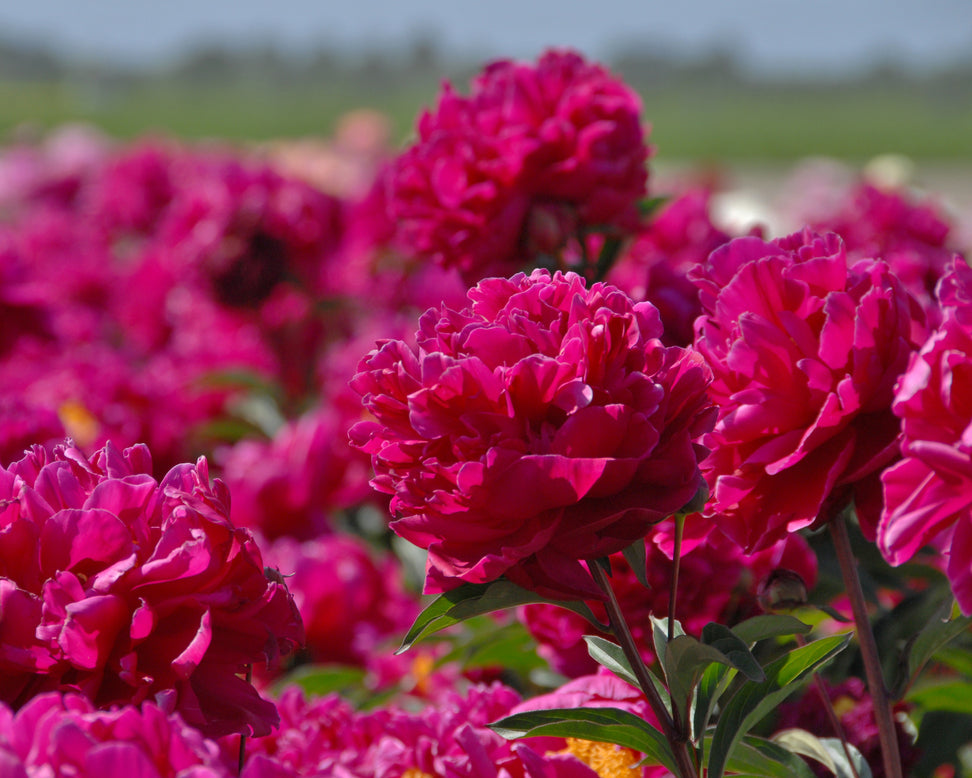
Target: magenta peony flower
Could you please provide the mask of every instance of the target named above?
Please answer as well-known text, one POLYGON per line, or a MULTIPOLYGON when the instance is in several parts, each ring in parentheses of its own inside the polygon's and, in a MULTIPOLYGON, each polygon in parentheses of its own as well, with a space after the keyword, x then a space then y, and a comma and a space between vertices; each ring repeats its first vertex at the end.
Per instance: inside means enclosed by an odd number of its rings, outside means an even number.
POLYGON ((888 561, 897 566, 911 558, 924 545, 938 538, 948 558, 946 572, 963 613, 972 615, 972 429, 972 269, 958 257, 939 287, 945 320, 917 354, 897 386, 893 409, 903 422, 902 460, 883 474, 885 505, 878 533, 878 543, 888 561))
POLYGON ((0 702, 0 774, 10 778, 26 778, 30 776, 70 776, 78 778, 103 778, 123 775, 127 778, 229 778, 237 773, 224 765, 218 744, 186 724, 178 714, 168 714, 153 702, 146 702, 141 709, 129 706, 99 712, 83 695, 50 692, 35 697, 16 714, 0 702))
POLYGON ((538 253, 555 255, 587 228, 629 231, 638 223, 636 204, 646 191, 648 151, 640 118, 641 104, 636 94, 602 67, 588 63, 575 52, 554 50, 543 54, 535 66, 506 60, 492 63, 474 80, 470 96, 462 98, 446 84, 436 109, 419 117, 416 142, 396 160, 389 178, 389 209, 400 226, 400 238, 408 252, 458 269, 470 284, 490 274, 506 275, 519 270, 538 253))
POLYGON ((548 596, 600 596, 582 560, 612 554, 644 536, 650 526, 683 507, 700 486, 694 441, 712 419, 706 392, 709 372, 695 353, 661 346, 659 313, 649 303, 636 304, 614 287, 597 283, 587 290, 580 276, 539 270, 507 279, 486 279, 468 293, 469 308, 430 310, 421 318, 416 350, 399 341, 386 341, 363 360, 352 383, 376 419, 351 428, 352 442, 372 455, 377 490, 392 494, 393 531, 429 551, 426 590, 433 593, 465 583, 490 582, 502 576, 548 596))
POLYGON ((99 706, 139 704, 154 696, 174 696, 173 706, 187 722, 211 735, 238 732, 266 733, 277 718, 275 708, 240 677, 250 663, 272 660, 303 640, 302 626, 286 586, 266 579, 261 555, 249 533, 228 522, 229 496, 221 481, 210 483, 206 459, 174 467, 160 483, 151 477, 151 455, 143 445, 120 451, 109 444, 88 459, 71 442, 49 455, 39 447, 0 473, 0 597, 21 615, 16 625, 3 623, 0 661, 4 668, 4 701, 17 706, 44 689, 77 690, 99 706))
POLYGON ((696 346, 714 369, 712 393, 720 411, 714 431, 703 440, 712 452, 702 465, 712 493, 709 509, 723 531, 750 552, 765 547, 795 530, 828 521, 832 512, 854 499, 865 533, 874 538, 880 470, 898 455, 899 423, 890 409, 894 383, 923 337, 923 318, 917 305, 883 263, 864 259, 849 267, 841 240, 836 235, 818 236, 806 231, 772 242, 742 237, 715 251, 695 275, 704 312, 698 320, 696 346))
POLYGON ((223 477, 233 496, 233 523, 258 530, 269 539, 285 536, 306 540, 330 531, 331 513, 355 503, 367 496, 367 462, 358 451, 350 448, 343 434, 349 423, 331 408, 319 408, 283 426, 271 441, 248 439, 242 440, 222 455, 223 477))
MULTIPOLYGON (((336 696, 307 700, 297 687, 286 687, 280 699, 281 726, 275 734, 248 742, 248 759, 243 778, 293 777, 311 775, 334 775, 346 778, 400 778, 406 776, 493 778, 510 775, 503 767, 519 764, 509 743, 486 727, 509 713, 520 697, 512 690, 497 683, 489 686, 473 686, 463 694, 451 691, 433 704, 417 710, 389 706, 358 714, 336 696)), ((513 770, 512 775, 522 774, 522 770, 513 770)))
POLYGON ((706 189, 689 189, 665 205, 637 235, 606 279, 623 289, 635 299, 649 301, 658 308, 665 329, 662 340, 667 344, 683 346, 693 343, 693 322, 701 312, 697 289, 688 276, 689 271, 704 261, 711 252, 729 240, 731 236, 714 226, 709 210, 710 194, 706 189))
POLYGON ((832 213, 820 214, 810 223, 813 229, 822 232, 837 232, 843 239, 849 255, 853 259, 879 257, 885 261, 911 294, 921 303, 930 324, 937 326, 940 320, 939 309, 933 294, 936 285, 956 251, 955 231, 940 208, 931 201, 919 201, 904 190, 882 188, 866 181, 861 181, 836 202, 832 213))
POLYGON ((288 538, 279 539, 265 548, 264 561, 277 570, 285 579, 301 615, 306 634, 305 652, 311 662, 366 665, 379 646, 391 640, 399 641, 420 610, 417 598, 406 593, 400 568, 395 557, 389 553, 377 558, 364 542, 351 535, 332 535, 301 543, 288 538))

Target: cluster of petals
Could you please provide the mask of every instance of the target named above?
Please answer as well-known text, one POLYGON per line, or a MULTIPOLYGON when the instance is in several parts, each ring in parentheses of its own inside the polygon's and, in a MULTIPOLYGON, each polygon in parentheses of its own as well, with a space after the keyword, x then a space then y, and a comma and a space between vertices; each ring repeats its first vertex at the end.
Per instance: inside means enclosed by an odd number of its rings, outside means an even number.
POLYGON ((331 534, 303 542, 281 537, 263 548, 264 563, 279 572, 286 582, 301 616, 306 636, 303 654, 312 663, 364 665, 379 651, 392 652, 419 612, 417 597, 406 592, 401 567, 391 554, 378 555, 356 536, 345 534, 331 534))
POLYGON ((627 231, 637 224, 637 202, 646 192, 648 149, 641 120, 641 105, 637 94, 600 66, 571 51, 552 50, 543 54, 535 65, 505 60, 490 63, 474 80, 469 96, 458 95, 447 84, 434 111, 427 111, 419 118, 416 141, 396 160, 388 179, 388 208, 400 227, 400 242, 407 251, 457 269, 470 284, 490 274, 508 275, 521 269, 535 253, 556 254, 583 229, 596 227, 627 231))
POLYGON ((713 369, 712 396, 720 411, 715 427, 703 440, 711 452, 702 465, 713 496, 707 509, 718 519, 720 529, 749 552, 768 546, 790 532, 827 521, 832 513, 854 500, 865 533, 873 539, 880 507, 880 471, 898 456, 900 425, 891 408, 895 382, 924 338, 924 319, 920 307, 882 261, 866 259, 849 263, 841 240, 836 234, 817 235, 807 230, 769 243, 754 237, 737 238, 714 252, 694 273, 704 314, 698 319, 695 345, 713 369))
POLYGON ((539 270, 507 279, 486 279, 468 292, 469 308, 430 310, 422 317, 414 349, 401 341, 385 341, 363 359, 352 384, 375 419, 354 425, 351 441, 372 455, 375 471, 374 488, 392 495, 393 532, 428 551, 426 591, 442 591, 464 583, 486 583, 503 576, 549 597, 600 596, 582 560, 613 554, 645 536, 648 528, 688 504, 700 486, 696 440, 713 421, 706 391, 710 373, 696 353, 660 344, 661 324, 656 309, 648 303, 635 303, 613 286, 599 283, 587 288, 580 276, 539 270))
MULTIPOLYGON (((862 678, 852 677, 827 689, 828 700, 822 702, 818 686, 811 686, 796 701, 788 701, 779 707, 777 726, 779 730, 794 728, 804 729, 821 738, 842 737, 859 751, 875 778, 882 778, 886 775, 881 754, 879 732, 874 715, 873 702, 862 678), (834 731, 832 722, 823 705, 830 705, 836 714, 841 728, 840 733, 834 731)), ((922 751, 914 745, 913 734, 905 724, 910 706, 902 701, 894 705, 895 719, 895 732, 903 768, 908 775, 916 767, 922 751)), ((815 761, 811 761, 811 767, 820 778, 833 774, 815 761)))
POLYGON ((0 702, 0 773, 7 778, 27 778, 31 776, 50 776, 54 778, 104 778, 108 776, 125 776, 129 778, 228 778, 236 773, 227 766, 218 744, 184 722, 181 717, 152 702, 147 702, 139 708, 129 705, 107 711, 98 710, 85 696, 73 693, 48 692, 35 697, 16 713, 0 702))
POLYGON ((261 555, 250 533, 229 523, 229 495, 221 481, 210 482, 206 460, 174 467, 160 482, 153 478, 150 452, 142 445, 121 451, 109 444, 89 458, 70 442, 49 453, 39 447, 0 472, 0 608, 5 616, 0 627, 0 699, 17 708, 43 690, 78 691, 100 707, 164 698, 190 724, 211 735, 240 732, 265 734, 276 721, 275 707, 241 677, 248 665, 272 660, 302 642, 304 632, 287 586, 266 577, 261 555))
POLYGON ((972 429, 972 269, 957 257, 938 289, 945 320, 917 353, 897 386, 893 409, 903 422, 902 460, 883 474, 885 505, 878 533, 878 543, 888 561, 897 566, 912 558, 922 546, 939 539, 948 557, 946 572, 963 613, 972 614, 972 429))
POLYGON ((834 203, 831 212, 820 214, 808 223, 817 232, 835 232, 843 238, 849 255, 854 258, 879 257, 883 259, 912 295, 923 305, 930 324, 937 325, 941 319, 934 295, 934 289, 956 252, 956 231, 948 218, 936 204, 928 200, 920 200, 903 190, 882 186, 863 180, 853 187, 834 203))
POLYGON ((345 417, 331 407, 321 407, 284 424, 270 441, 247 437, 221 454, 222 478, 233 496, 232 520, 235 524, 258 530, 262 536, 270 539, 286 536, 306 541, 329 531, 333 512, 367 498, 370 468, 367 459, 348 446, 345 433, 349 424, 345 417))

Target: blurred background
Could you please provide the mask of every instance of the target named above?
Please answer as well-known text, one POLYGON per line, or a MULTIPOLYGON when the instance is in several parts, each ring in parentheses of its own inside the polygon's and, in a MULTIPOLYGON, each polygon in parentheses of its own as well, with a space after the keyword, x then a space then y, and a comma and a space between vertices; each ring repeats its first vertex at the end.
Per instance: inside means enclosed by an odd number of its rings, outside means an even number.
POLYGON ((389 141, 397 145, 407 138, 420 107, 432 103, 442 79, 451 79, 461 91, 484 61, 500 57, 533 58, 547 46, 570 46, 611 66, 642 94, 659 164, 684 162, 757 165, 787 163, 810 156, 829 156, 861 167, 880 155, 903 155, 928 175, 930 187, 948 192, 961 187, 972 152, 972 7, 967 0, 688 0, 660 3, 637 0, 600 0, 595 5, 548 0, 443 3, 438 0, 356 0, 346 3, 301 0, 149 3, 130 0, 37 0, 0 5, 0 130, 6 139, 26 139, 67 122, 83 120, 120 139, 155 133, 189 139, 217 138, 249 141, 331 135, 349 110, 372 107, 387 116, 389 141))

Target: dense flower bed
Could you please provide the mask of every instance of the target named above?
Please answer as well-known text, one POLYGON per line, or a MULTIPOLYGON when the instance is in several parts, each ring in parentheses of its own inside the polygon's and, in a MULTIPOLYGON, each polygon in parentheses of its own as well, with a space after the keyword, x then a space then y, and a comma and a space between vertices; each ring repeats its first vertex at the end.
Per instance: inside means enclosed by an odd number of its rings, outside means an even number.
POLYGON ((972 273, 958 241, 972 214, 951 215, 934 199, 864 177, 846 189, 774 206, 796 218, 788 233, 727 223, 713 203, 734 195, 699 184, 690 171, 664 180, 647 167, 654 154, 639 96, 617 76, 573 51, 549 50, 535 62, 494 61, 474 78, 467 94, 447 83, 404 149, 386 148, 379 115, 353 117, 354 143, 241 148, 189 145, 158 138, 124 144, 68 129, 0 151, 0 775, 169 777, 610 778, 717 771, 722 721, 756 716, 713 695, 760 682, 760 727, 726 747, 730 775, 800 752, 824 775, 857 758, 857 776, 888 774, 888 737, 909 776, 972 775, 966 763, 972 647, 972 273), (839 536, 848 524, 892 698, 875 692, 858 604, 845 597, 839 536), (767 674, 853 627, 861 642, 791 685, 767 674), (565 710, 595 717, 512 741, 496 720, 540 722, 565 710), (793 637, 796 622, 752 619, 786 612, 805 620, 812 635, 793 637), (443 594, 430 608, 451 627, 435 630, 420 592, 443 594), (893 732, 883 732, 879 709, 893 711, 893 732))

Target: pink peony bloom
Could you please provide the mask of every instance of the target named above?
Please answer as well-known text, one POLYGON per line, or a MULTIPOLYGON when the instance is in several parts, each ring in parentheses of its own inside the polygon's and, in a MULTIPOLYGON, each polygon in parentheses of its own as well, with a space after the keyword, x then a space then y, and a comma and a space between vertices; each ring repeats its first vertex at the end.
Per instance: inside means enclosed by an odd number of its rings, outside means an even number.
POLYGON ((105 778, 113 775, 131 778, 229 778, 237 773, 224 764, 218 744, 186 724, 178 714, 168 713, 152 702, 146 702, 141 709, 129 706, 99 712, 83 695, 50 692, 35 697, 15 714, 0 702, 0 773, 7 778, 26 778, 30 776, 60 776, 76 778, 105 778))
POLYGON ((400 225, 400 238, 408 252, 457 269, 470 284, 490 274, 506 275, 521 269, 539 253, 557 255, 584 230, 594 228, 628 232, 638 224, 637 201, 645 195, 647 149, 640 117, 641 105, 636 94, 602 67, 588 63, 575 52, 554 50, 543 54, 535 66, 506 60, 490 63, 474 81, 469 97, 459 96, 446 84, 435 110, 424 112, 417 125, 418 140, 397 159, 389 179, 389 212, 400 225))
POLYGON ((930 324, 937 326, 940 320, 940 312, 933 293, 936 285, 956 251, 955 232, 940 208, 932 202, 918 200, 905 191, 883 188, 862 180, 835 203, 831 213, 819 214, 809 224, 818 232, 835 232, 843 238, 849 256, 853 259, 876 257, 883 259, 912 295, 921 303, 930 324))
POLYGON ((173 706, 186 721, 212 736, 232 732, 266 733, 277 718, 275 708, 240 677, 250 663, 272 660, 302 641, 303 629, 286 586, 266 579, 260 553, 248 531, 234 528, 228 519, 229 495, 221 481, 210 483, 206 460, 174 467, 160 483, 152 477, 149 450, 141 445, 120 451, 109 444, 88 459, 70 442, 49 455, 39 447, 0 473, 0 596, 23 616, 16 628, 3 622, 0 662, 4 667, 4 700, 18 706, 42 689, 78 690, 99 706, 139 704, 154 696, 171 697, 173 706))
MULTIPOLYGON (((508 714, 520 699, 514 691, 497 683, 489 686, 473 686, 463 694, 452 691, 420 711, 389 706, 358 714, 336 696, 307 700, 297 687, 286 687, 280 700, 281 727, 271 736, 249 741, 243 778, 293 777, 311 775, 332 775, 344 778, 398 778, 415 775, 449 778, 507 778, 512 774, 503 767, 519 765, 510 744, 486 726, 508 714)), ((512 775, 523 775, 521 770, 513 770, 512 775)))
POLYGON ((696 188, 685 192, 666 204, 638 234, 606 279, 623 289, 635 299, 649 301, 658 308, 665 329, 662 340, 667 344, 683 346, 693 343, 693 322, 701 312, 697 289, 688 276, 689 271, 706 260, 711 252, 729 240, 730 236, 714 225, 709 211, 710 192, 696 188))
POLYGON ((853 498, 865 533, 873 539, 878 511, 880 470, 898 455, 899 423, 890 408, 894 384, 924 334, 923 318, 917 305, 883 263, 866 259, 849 266, 841 240, 835 235, 818 236, 806 231, 772 242, 742 237, 715 251, 695 275, 704 312, 698 320, 696 346, 714 369, 712 393, 720 411, 714 431, 703 440, 712 452, 702 465, 713 495, 708 507, 723 531, 749 552, 768 546, 793 531, 824 522, 853 498))
POLYGON ((351 441, 372 455, 377 490, 392 494, 393 531, 428 551, 427 592, 443 591, 465 582, 484 583, 503 576, 550 597, 600 596, 581 560, 612 554, 644 536, 649 527, 686 505, 700 487, 695 441, 712 418, 707 397, 708 370, 695 353, 661 346, 658 312, 648 303, 636 304, 614 287, 597 283, 587 290, 580 276, 539 270, 509 279, 486 279, 468 293, 469 308, 430 310, 421 318, 416 350, 397 340, 383 343, 362 361, 352 384, 377 420, 354 425, 351 441))
POLYGON ((264 561, 284 577, 302 618, 306 634, 305 654, 311 662, 366 665, 379 648, 392 651, 419 612, 418 598, 406 594, 400 568, 394 556, 388 554, 378 557, 370 551, 364 542, 353 536, 332 535, 301 543, 288 538, 279 539, 265 548, 264 561), (389 640, 395 641, 395 646, 386 645, 389 640))
POLYGON ((271 441, 244 439, 222 454, 223 478, 233 496, 233 520, 236 525, 257 529, 269 539, 285 536, 306 540, 330 531, 331 513, 360 501, 367 496, 367 462, 357 450, 350 448, 344 433, 348 425, 343 417, 329 408, 318 408, 296 420, 286 423, 271 441))
MULTIPOLYGON (((883 764, 877 724, 874 718, 873 703, 862 679, 852 677, 828 690, 829 700, 823 704, 818 690, 815 686, 808 688, 798 700, 786 702, 779 707, 778 729, 798 728, 806 730, 819 737, 839 738, 821 704, 832 705, 848 743, 858 749, 871 769, 874 778, 882 778, 886 775, 883 764)), ((896 722, 895 729, 903 767, 907 775, 916 767, 922 752, 914 746, 913 739, 900 719, 906 716, 909 706, 902 702, 895 705, 896 722)), ((829 776, 833 774, 814 760, 809 760, 812 768, 818 776, 829 776)))
POLYGON ((902 460, 883 474, 885 505, 877 540, 887 560, 896 566, 910 559, 924 545, 938 538, 948 558, 946 571, 963 613, 972 615, 972 428, 972 269, 958 257, 939 288, 945 315, 943 323, 922 348, 898 383, 893 409, 903 422, 902 460))

